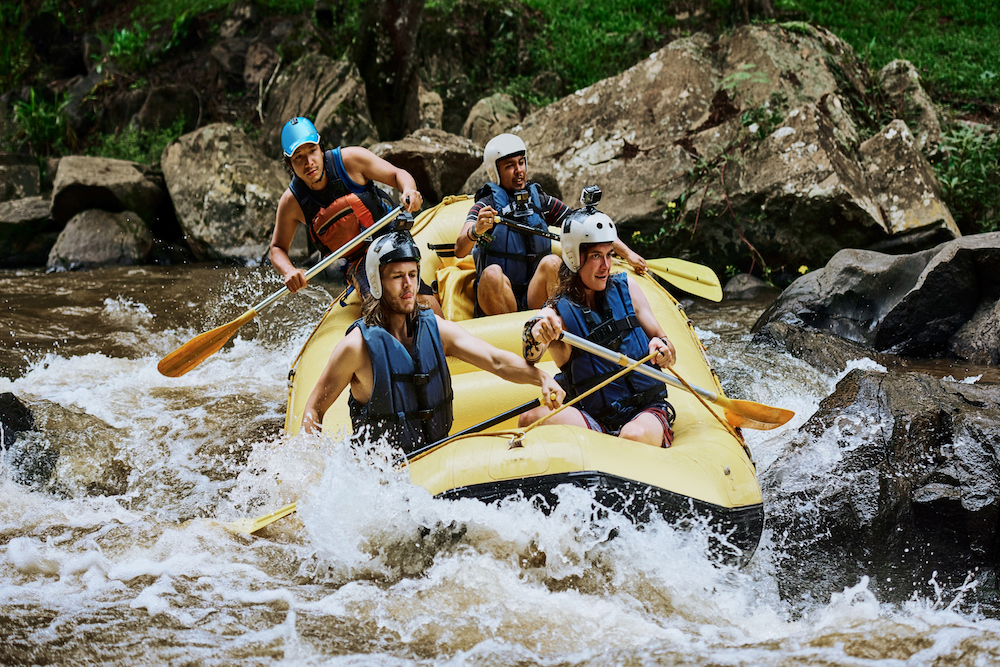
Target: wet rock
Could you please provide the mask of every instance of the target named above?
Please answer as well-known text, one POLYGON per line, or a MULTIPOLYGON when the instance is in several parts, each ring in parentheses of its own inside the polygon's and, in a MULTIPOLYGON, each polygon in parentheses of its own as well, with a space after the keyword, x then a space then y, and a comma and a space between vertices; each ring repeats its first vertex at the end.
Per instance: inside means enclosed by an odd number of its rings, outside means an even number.
POLYGON ((890 360, 884 355, 865 345, 839 337, 831 333, 810 328, 791 325, 784 322, 772 321, 760 327, 753 336, 753 344, 766 345, 782 350, 824 372, 835 375, 845 371, 849 362, 865 359, 871 359, 883 365, 889 364, 890 360))
POLYGON ((120 446, 124 433, 105 422, 84 412, 63 407, 45 400, 39 400, 31 404, 35 428, 22 434, 10 450, 9 459, 13 479, 18 482, 51 493, 67 497, 77 497, 99 495, 119 495, 127 492, 130 469, 120 446))
POLYGON ((0 203, 40 195, 40 173, 37 159, 30 157, 11 154, 0 154, 0 203))
POLYGON ((47 268, 55 270, 69 270, 90 269, 108 266, 128 266, 144 263, 153 245, 153 236, 145 222, 136 213, 129 211, 114 213, 97 209, 92 209, 78 214, 71 219, 60 234, 48 257, 47 268))
POLYGON ((732 277, 723 288, 724 298, 728 300, 751 300, 767 296, 776 296, 779 290, 758 277, 748 274, 739 274, 732 277))
POLYGON ((91 209, 101 209, 112 212, 133 211, 149 224, 153 222, 156 210, 166 196, 162 181, 147 166, 123 160, 75 155, 62 158, 53 186, 52 207, 52 218, 59 223, 64 223, 79 213, 91 209))
POLYGON ((1000 297, 1000 232, 960 238, 919 253, 895 256, 860 250, 842 250, 823 268, 803 276, 790 285, 761 316, 751 330, 755 332, 768 322, 775 321, 827 331, 843 338, 870 346, 878 351, 908 356, 932 356, 948 353, 950 339, 978 313, 992 310, 1000 297))
POLYGON ((258 261, 266 251, 273 228, 278 201, 289 180, 281 163, 267 158, 250 140, 242 130, 231 125, 218 123, 206 126, 179 138, 165 148, 161 160, 164 177, 186 240, 199 260, 227 258, 258 261))
POLYGON ((379 136, 368 110, 368 100, 364 83, 355 67, 346 61, 337 61, 318 54, 307 54, 286 69, 280 69, 266 98, 264 119, 260 133, 260 145, 267 155, 281 156, 280 130, 291 117, 302 116, 312 119, 328 149, 340 145, 357 145, 369 147, 379 141, 379 136))
POLYGON ((1000 298, 990 305, 989 299, 984 299, 974 314, 948 341, 948 351, 956 358, 978 364, 1000 366, 1000 298))
POLYGON ((372 147, 372 152, 397 166, 407 170, 414 178, 427 206, 437 204, 446 195, 458 192, 467 178, 482 162, 482 151, 468 139, 439 130, 419 130, 400 141, 377 144, 372 147))
POLYGON ((50 250, 57 238, 60 229, 51 221, 51 200, 37 196, 0 203, 0 267, 11 268, 30 266, 44 266, 50 250))
POLYGON ((897 117, 904 120, 909 127, 913 129, 916 141, 916 146, 919 150, 928 151, 940 144, 942 134, 940 112, 923 87, 919 73, 912 63, 906 60, 896 59, 885 66, 878 72, 878 79, 885 94, 891 102, 897 117))
POLYGON ((29 408, 15 395, 9 392, 0 393, 0 432, 1 436, 0 443, 5 449, 11 446, 19 434, 34 429, 34 418, 29 408))
POLYGON ((850 372, 793 438, 791 444, 761 476, 769 525, 779 557, 779 587, 786 600, 823 599, 869 575, 880 601, 902 601, 916 591, 931 596, 927 583, 937 571, 936 582, 945 587, 961 585, 967 573, 996 563, 1000 553, 1000 399, 1000 385, 951 382, 916 373, 883 373, 855 370, 850 372))
POLYGON ((515 127, 521 122, 521 116, 513 100, 509 95, 502 93, 496 93, 491 96, 480 100, 473 106, 461 130, 461 135, 483 148, 490 139, 515 127))

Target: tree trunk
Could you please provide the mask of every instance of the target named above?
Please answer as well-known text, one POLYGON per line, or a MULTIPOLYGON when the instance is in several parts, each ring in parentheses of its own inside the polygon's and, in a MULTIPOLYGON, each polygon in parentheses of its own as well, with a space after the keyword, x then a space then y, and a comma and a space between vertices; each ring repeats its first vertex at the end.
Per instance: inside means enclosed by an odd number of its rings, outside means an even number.
POLYGON ((421 23, 424 0, 370 0, 364 12, 354 50, 353 59, 365 83, 369 109, 382 141, 398 140, 407 134, 407 109, 416 103, 418 95, 417 66, 417 39, 421 23))

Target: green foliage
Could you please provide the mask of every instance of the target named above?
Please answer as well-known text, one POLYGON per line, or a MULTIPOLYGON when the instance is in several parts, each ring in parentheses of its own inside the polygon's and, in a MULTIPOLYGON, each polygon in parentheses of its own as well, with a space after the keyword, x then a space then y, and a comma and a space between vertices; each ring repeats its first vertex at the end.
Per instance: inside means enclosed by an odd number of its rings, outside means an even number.
POLYGON ((176 139, 182 134, 184 129, 185 119, 181 116, 170 127, 148 132, 129 127, 117 135, 105 135, 87 152, 91 155, 126 160, 150 165, 158 164, 163 150, 168 144, 176 139))
POLYGON ((1000 153, 1000 137, 995 131, 989 132, 967 125, 955 125, 944 135, 939 151, 944 155, 943 159, 935 161, 934 166, 943 188, 945 201, 963 229, 968 230, 978 227, 975 231, 988 232, 1000 229, 1000 153))
POLYGON ((748 83, 753 84, 758 83, 766 85, 770 83, 770 79, 764 73, 755 71, 756 67, 755 63, 745 63, 738 66, 737 70, 724 77, 721 83, 721 87, 726 90, 732 90, 739 87, 743 83, 748 83))
POLYGON ((152 60, 146 47, 151 33, 138 23, 134 22, 134 31, 127 28, 112 30, 109 34, 100 36, 101 41, 105 44, 107 57, 114 60, 127 71, 138 72, 146 68, 152 60))
POLYGON ((759 106, 749 108, 741 114, 741 123, 743 127, 747 128, 749 133, 758 140, 762 140, 776 130, 784 118, 785 114, 785 106, 787 101, 785 95, 779 92, 774 92, 769 99, 759 106))
POLYGON ((49 103, 37 95, 32 87, 28 101, 16 101, 13 106, 14 121, 24 139, 33 153, 38 156, 60 154, 75 146, 76 138, 69 124, 66 110, 70 99, 65 95, 57 98, 55 102, 49 103))
POLYGON ((990 0, 952 0, 946 3, 922 3, 915 0, 901 0, 891 3, 871 2, 867 0, 783 0, 783 9, 802 12, 810 22, 825 26, 852 45, 863 56, 867 54, 870 66, 880 68, 895 58, 908 59, 919 69, 928 87, 935 96, 1000 101, 1000 16, 1000 3, 990 0))
POLYGON ((185 41, 189 34, 191 25, 192 15, 187 12, 183 12, 174 18, 172 25, 170 36, 162 48, 162 52, 166 53, 178 47, 185 41))
POLYGON ((535 72, 549 70, 556 72, 570 89, 579 89, 630 67, 664 43, 663 34, 676 23, 670 3, 659 0, 606 0, 599 2, 584 0, 525 0, 526 5, 541 12, 546 22, 541 35, 528 46, 535 72))
POLYGON ((29 66, 28 45, 24 37, 24 29, 25 18, 22 2, 0 3, 0 92, 14 88, 20 81, 29 66))

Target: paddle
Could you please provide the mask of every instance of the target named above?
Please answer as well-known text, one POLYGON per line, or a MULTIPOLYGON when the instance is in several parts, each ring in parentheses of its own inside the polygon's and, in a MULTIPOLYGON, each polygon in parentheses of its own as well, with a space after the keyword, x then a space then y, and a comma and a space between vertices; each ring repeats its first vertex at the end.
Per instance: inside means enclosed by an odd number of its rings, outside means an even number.
POLYGON ((646 259, 648 269, 671 284, 687 292, 706 299, 717 302, 721 301, 723 297, 722 287, 717 276, 713 270, 706 266, 689 261, 673 258, 646 259))
POLYGON ((499 215, 495 216, 496 222, 521 232, 529 233, 553 240, 559 241, 561 237, 559 234, 522 224, 499 215))
MULTIPOLYGON (((287 287, 283 287, 234 320, 222 326, 197 336, 163 358, 158 365, 158 371, 164 376, 177 377, 186 373, 223 347, 243 325, 255 318, 260 310, 269 306, 290 292, 287 287)), ((339 249, 316 264, 305 274, 307 281, 350 252, 390 223, 402 209, 397 206, 375 223, 339 249)))
MULTIPOLYGON (((691 391, 711 402, 718 404, 724 409, 726 418, 732 426, 762 430, 770 430, 787 423, 794 415, 793 411, 749 401, 732 399, 708 390, 690 384, 690 390, 678 378, 646 365, 641 365, 635 371, 686 391, 691 391)), ((633 364, 633 360, 619 353, 612 351, 566 331, 561 334, 562 340, 575 347, 623 366, 633 364)))
MULTIPOLYGON (((456 438, 489 428, 537 407, 542 403, 539 399, 535 399, 494 417, 467 428, 460 432, 446 437, 436 442, 421 448, 407 455, 407 461, 415 461, 456 438)), ((255 518, 244 518, 236 520, 226 525, 226 529, 236 533, 251 534, 296 511, 298 505, 294 502, 271 513, 255 518)))

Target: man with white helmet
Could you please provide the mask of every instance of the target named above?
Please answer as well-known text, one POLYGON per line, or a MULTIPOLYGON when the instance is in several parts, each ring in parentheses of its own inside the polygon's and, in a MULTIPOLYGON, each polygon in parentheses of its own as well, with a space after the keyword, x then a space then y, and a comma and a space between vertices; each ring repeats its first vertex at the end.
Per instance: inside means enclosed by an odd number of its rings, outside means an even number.
MULTIPOLYGON (((502 213, 509 217, 517 199, 524 200, 517 223, 548 233, 548 225, 558 226, 571 210, 561 201, 543 192, 538 184, 527 181, 526 148, 520 137, 512 134, 500 134, 489 141, 484 150, 484 163, 492 181, 483 186, 476 194, 476 202, 470 210, 455 246, 455 257, 462 258, 473 252, 477 271, 476 290, 477 314, 493 315, 540 307, 558 284, 559 258, 551 254, 551 241, 543 236, 516 230, 496 222, 496 217, 502 213)), ((645 270, 645 261, 619 240, 614 250, 640 271, 645 270)))
POLYGON ((368 425, 374 437, 385 434, 407 453, 448 436, 452 423, 452 389, 446 357, 451 356, 489 371, 511 382, 541 386, 545 405, 559 407, 565 394, 552 377, 514 354, 496 348, 417 304, 416 293, 419 277, 419 250, 408 232, 392 232, 373 241, 367 250, 365 268, 371 288, 363 303, 362 315, 338 344, 306 404, 302 427, 313 434, 320 429, 325 413, 345 388, 350 387, 349 407, 355 432, 368 425))
MULTIPOLYGON (((340 147, 324 151, 320 136, 312 122, 308 118, 295 117, 283 126, 280 139, 285 163, 294 176, 279 201, 270 250, 270 261, 290 291, 294 292, 306 286, 307 281, 303 270, 294 266, 289 257, 289 249, 299 224, 305 225, 314 244, 325 255, 336 251, 391 210, 393 204, 373 181, 377 181, 396 188, 401 194, 402 205, 407 211, 416 212, 422 204, 422 198, 411 175, 362 147, 340 147)), ((346 280, 361 293, 367 292, 368 286, 361 267, 364 257, 364 245, 344 260, 341 268, 346 280)))
MULTIPOLYGON (((561 237, 563 264, 560 268, 560 287, 550 303, 524 325, 524 356, 528 363, 536 363, 547 349, 563 373, 569 397, 582 394, 620 370, 617 365, 594 355, 573 348, 558 338, 564 330, 633 358, 641 358, 655 352, 654 363, 662 368, 673 365, 677 354, 657 320, 644 294, 626 272, 611 273, 613 245, 618 236, 616 226, 608 216, 590 206, 575 212, 563 222, 561 237)), ((634 371, 584 398, 577 404, 552 417, 553 422, 580 426, 656 446, 668 447, 673 437, 674 409, 666 400, 666 385, 634 371)), ((540 407, 521 416, 522 426, 531 423, 548 412, 548 408, 540 407)))

